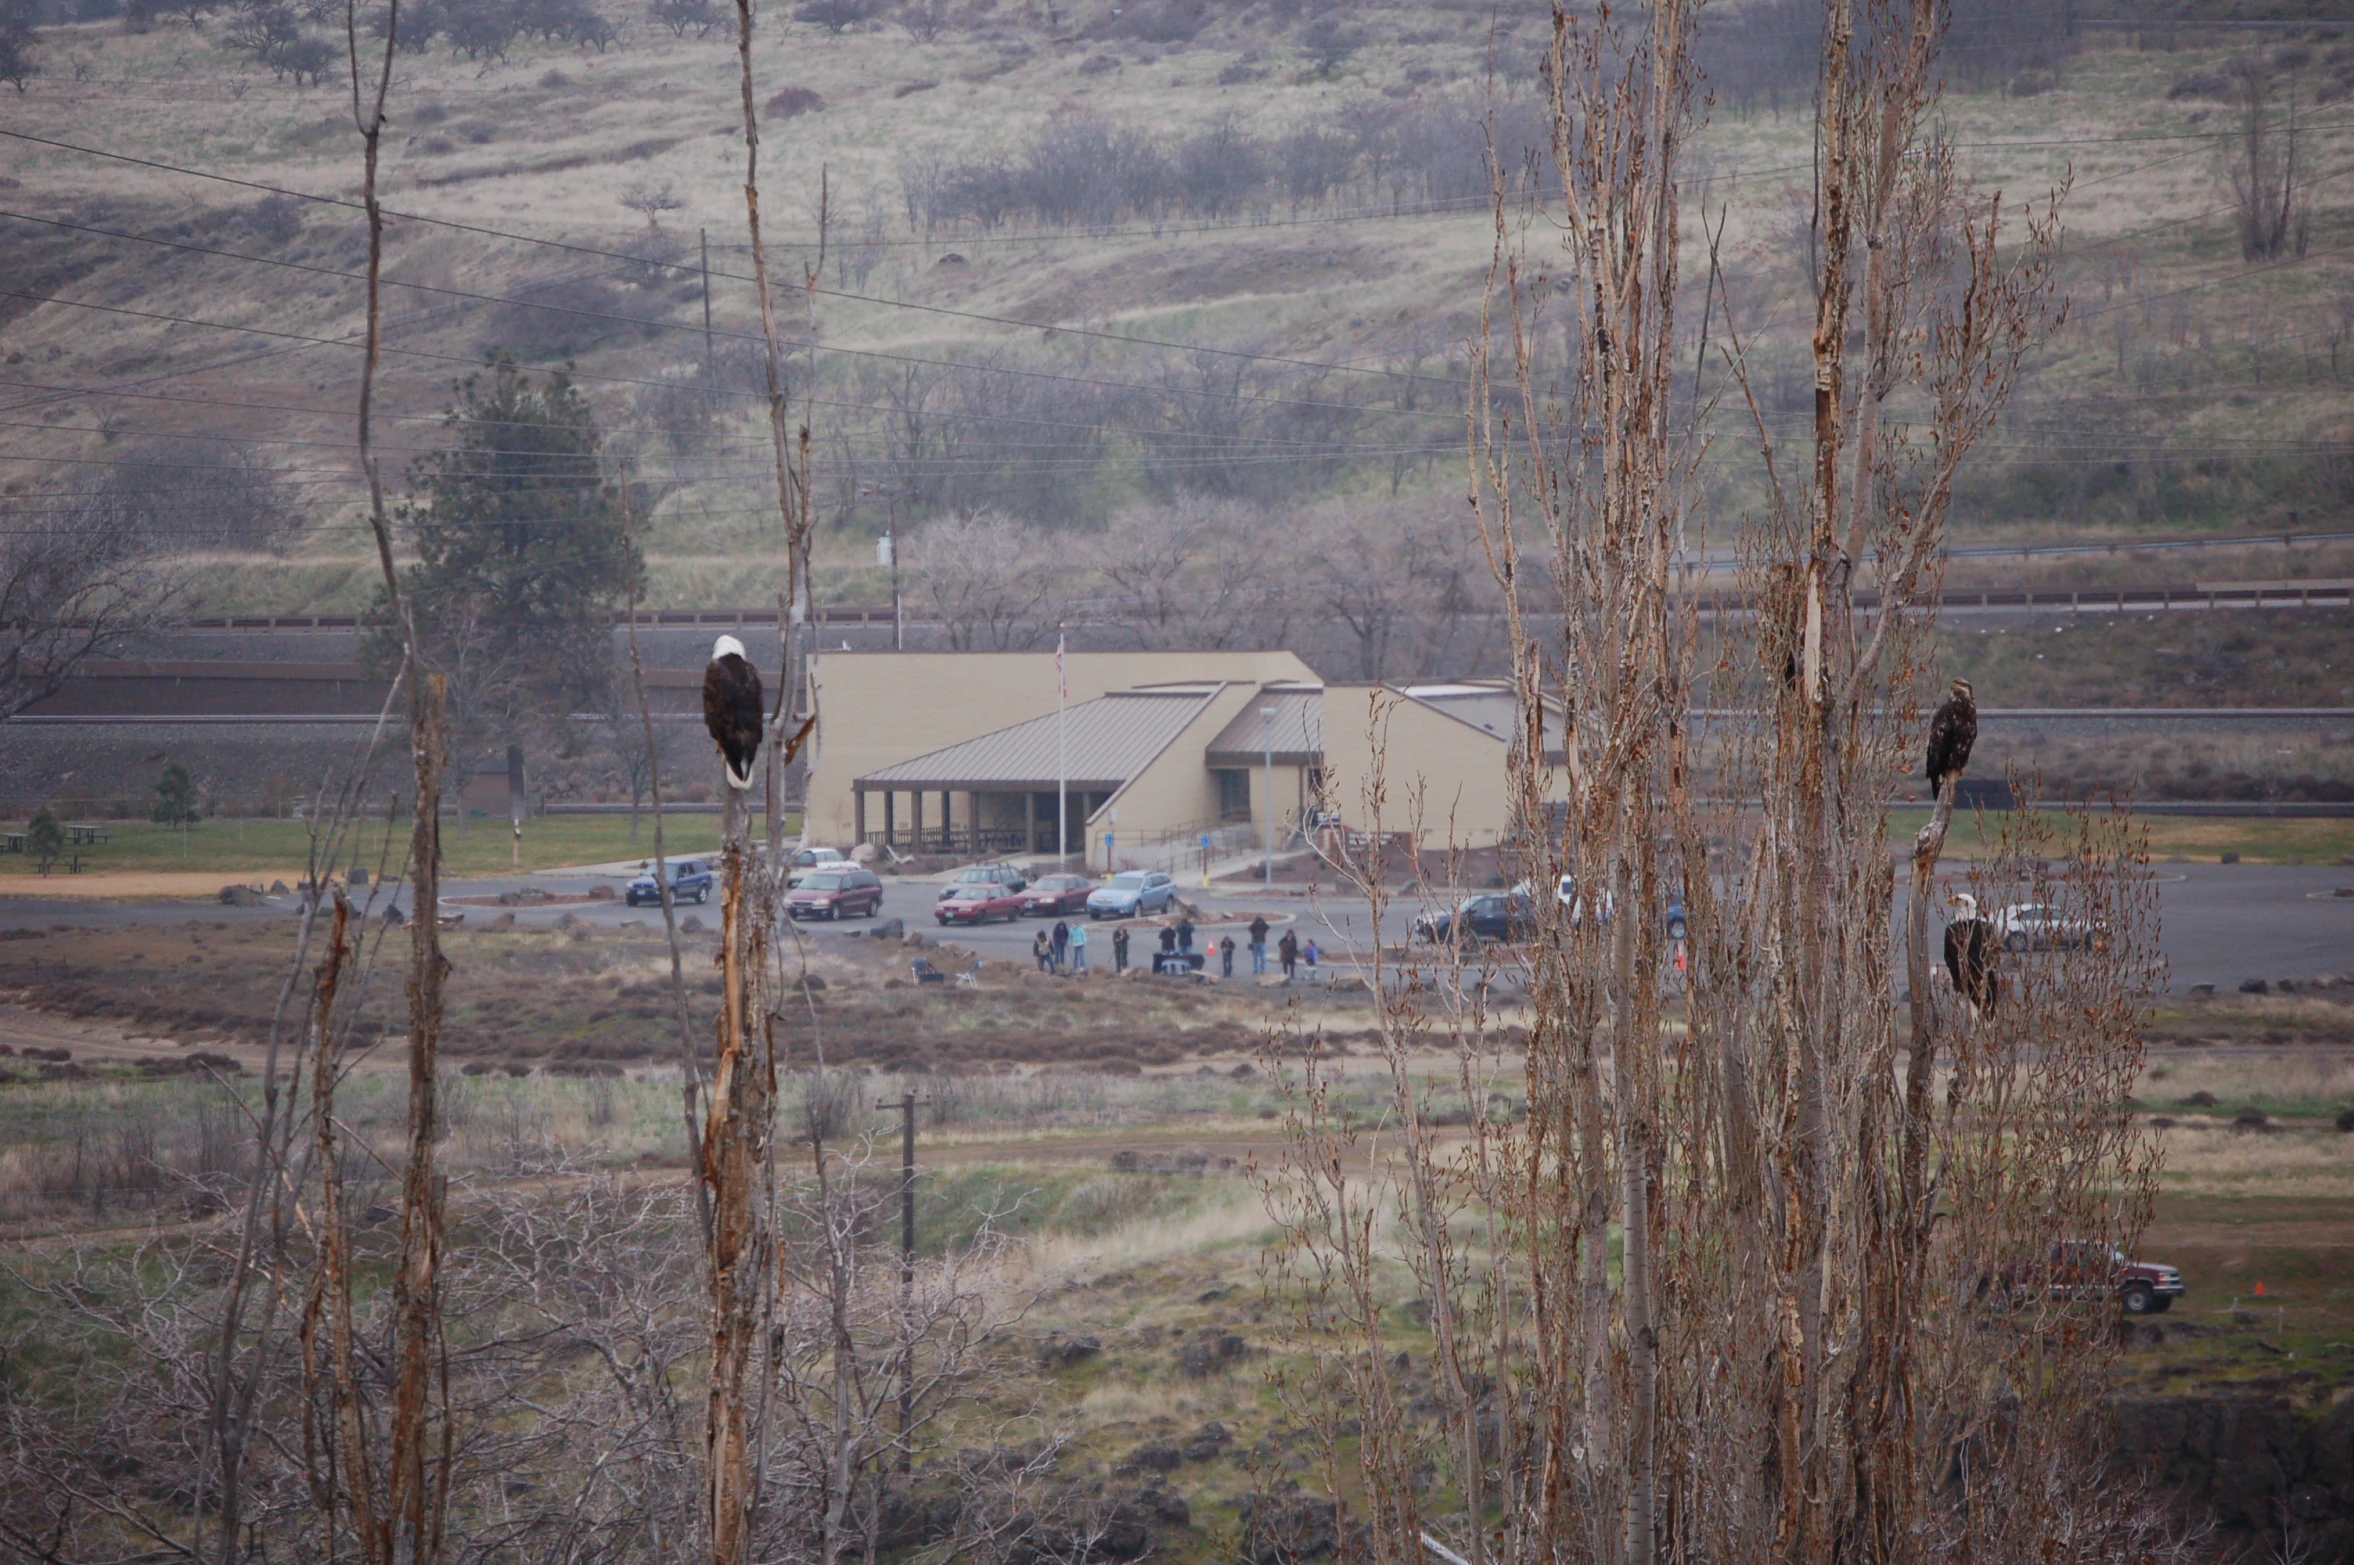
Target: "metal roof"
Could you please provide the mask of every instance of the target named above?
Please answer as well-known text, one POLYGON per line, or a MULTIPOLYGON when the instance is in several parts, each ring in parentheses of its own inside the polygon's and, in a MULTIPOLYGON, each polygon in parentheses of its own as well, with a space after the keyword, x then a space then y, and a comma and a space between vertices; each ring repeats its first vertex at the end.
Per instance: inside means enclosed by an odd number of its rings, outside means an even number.
MULTIPOLYGON (((1487 683, 1456 683, 1406 686, 1399 692, 1418 702, 1453 717, 1508 745, 1518 737, 1516 697, 1509 686, 1487 683)), ((1547 761, 1561 761, 1563 754, 1561 713, 1553 702, 1546 701, 1544 713, 1544 743, 1547 761)))
POLYGON ((1322 762, 1323 691, 1320 687, 1288 684, 1263 686, 1258 697, 1237 714, 1207 746, 1206 764, 1214 768, 1258 765, 1267 762, 1271 728, 1274 763, 1311 767, 1322 762), (1272 723, 1261 711, 1273 708, 1272 723))
POLYGON ((1058 765, 1058 716, 1051 713, 915 757, 855 779, 856 789, 965 790, 1000 792, 1053 790, 1059 782, 1093 791, 1115 791, 1144 770, 1202 711, 1223 686, 1213 684, 1117 692, 1069 706, 1062 716, 1067 723, 1067 762, 1058 765))

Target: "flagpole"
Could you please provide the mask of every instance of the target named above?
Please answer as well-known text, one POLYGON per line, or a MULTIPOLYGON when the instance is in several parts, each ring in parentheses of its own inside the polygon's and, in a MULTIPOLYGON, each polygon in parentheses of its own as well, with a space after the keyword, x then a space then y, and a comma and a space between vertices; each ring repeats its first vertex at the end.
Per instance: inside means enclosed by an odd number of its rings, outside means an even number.
POLYGON ((1057 827, 1058 872, 1067 867, 1067 681, 1064 668, 1064 635, 1058 631, 1056 662, 1058 689, 1058 802, 1057 827))

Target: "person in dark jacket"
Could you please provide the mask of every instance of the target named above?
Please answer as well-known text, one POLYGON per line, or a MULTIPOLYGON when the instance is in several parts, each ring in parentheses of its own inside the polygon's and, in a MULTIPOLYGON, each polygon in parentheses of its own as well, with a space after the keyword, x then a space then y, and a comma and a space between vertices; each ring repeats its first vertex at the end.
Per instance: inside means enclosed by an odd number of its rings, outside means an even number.
POLYGON ((1267 938, 1270 927, 1264 915, 1255 915, 1248 929, 1253 975, 1263 975, 1267 972, 1266 954, 1267 938))
POLYGON ((1218 947, 1221 965, 1221 977, 1229 978, 1233 977, 1236 944, 1229 934, 1222 938, 1218 947))
POLYGON ((1065 970, 1070 936, 1070 929, 1068 923, 1058 919, 1051 932, 1054 962, 1054 970, 1059 973, 1065 970))
POLYGON ((1193 950, 1195 927, 1189 916, 1181 915, 1175 927, 1175 934, 1178 952, 1189 953, 1193 950))
POLYGON ((1128 964, 1130 937, 1128 930, 1123 926, 1115 929, 1112 939, 1115 975, 1124 973, 1128 964))
POLYGON ((1299 957, 1299 944, 1295 933, 1287 931, 1278 946, 1278 953, 1286 983, 1293 981, 1297 962, 1299 957))
POLYGON ((1032 954, 1038 970, 1043 974, 1049 972, 1052 954, 1049 938, 1045 930, 1039 930, 1034 938, 1032 954))

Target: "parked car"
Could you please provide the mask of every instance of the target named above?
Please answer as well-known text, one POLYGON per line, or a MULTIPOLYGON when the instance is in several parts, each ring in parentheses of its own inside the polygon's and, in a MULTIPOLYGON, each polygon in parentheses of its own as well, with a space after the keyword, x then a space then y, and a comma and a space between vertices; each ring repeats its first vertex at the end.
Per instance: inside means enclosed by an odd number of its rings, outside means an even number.
POLYGON ((1048 875, 1032 884, 1024 894, 1023 911, 1030 916, 1056 916, 1080 912, 1086 908, 1090 894, 1096 889, 1093 880, 1081 875, 1048 875))
POLYGON ((1090 919, 1121 918, 1148 916, 1167 911, 1177 900, 1177 888, 1170 874, 1158 871, 1126 871, 1115 875, 1088 895, 1084 906, 1090 919))
POLYGON ((1010 923, 1022 917, 1023 901, 1018 887, 991 880, 960 881, 950 885, 935 905, 935 917, 942 926, 958 923, 977 925, 1001 919, 1010 923))
MULTIPOLYGON (((713 878, 705 861, 689 859, 670 862, 671 898, 673 902, 691 901, 699 904, 707 901, 713 887, 713 878)), ((625 890, 625 903, 632 907, 644 904, 660 904, 662 888, 651 870, 632 879, 625 890)))
POLYGON ((834 848, 804 848, 794 854, 788 866, 787 879, 788 889, 800 886, 808 875, 820 869, 835 869, 846 867, 849 861, 834 848))
MULTIPOLYGON (((1583 902, 1579 895, 1575 875, 1561 875, 1556 888, 1556 900, 1571 911, 1571 921, 1574 926, 1582 922, 1585 910, 1583 902)), ((1669 939, 1680 942, 1688 938, 1688 920, 1681 899, 1671 899, 1665 911, 1665 928, 1669 939)), ((1607 926, 1615 911, 1614 899, 1605 892, 1600 921, 1607 926)))
POLYGON ((1009 893, 1019 893, 1026 889, 1027 881, 1021 872, 1011 865, 973 865, 962 870, 939 894, 939 900, 945 900, 959 893, 960 888, 975 885, 988 885, 1004 887, 1009 893))
POLYGON ((2114 1296, 2125 1313, 2132 1315, 2164 1313, 2186 1290, 2178 1267, 2134 1260, 2104 1241, 2069 1240, 2055 1244, 2042 1263, 2011 1274, 2005 1279, 2015 1287, 2037 1283, 2055 1297, 2081 1299, 2114 1296))
POLYGON ((843 862, 833 866, 813 867, 787 897, 787 912, 792 918, 839 918, 871 916, 879 910, 884 893, 881 881, 872 873, 843 862))
POLYGON ((1455 909, 1420 915, 1413 926, 1415 937, 1428 943, 1443 944, 1459 939, 1467 945, 1489 942, 1511 943, 1526 939, 1538 930, 1538 917, 1535 904, 1527 895, 1516 892, 1481 894, 1464 899, 1455 909))
POLYGON ((2105 937, 2106 925, 2064 914, 2059 908, 2040 904, 2015 904, 2002 909, 1994 918, 1995 932, 2007 951, 2018 953, 2033 950, 2068 949, 2095 944, 2105 937))

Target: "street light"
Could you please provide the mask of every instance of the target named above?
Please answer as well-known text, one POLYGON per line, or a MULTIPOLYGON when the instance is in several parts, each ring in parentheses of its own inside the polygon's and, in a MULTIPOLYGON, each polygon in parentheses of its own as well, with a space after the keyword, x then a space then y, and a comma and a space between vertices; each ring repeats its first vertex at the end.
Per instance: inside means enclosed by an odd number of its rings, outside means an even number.
POLYGON ((1260 709, 1264 724, 1265 764, 1265 781, 1267 821, 1265 836, 1265 849, 1264 884, 1271 891, 1273 881, 1275 842, 1275 799, 1273 777, 1273 731, 1276 708, 1271 704, 1260 709))

